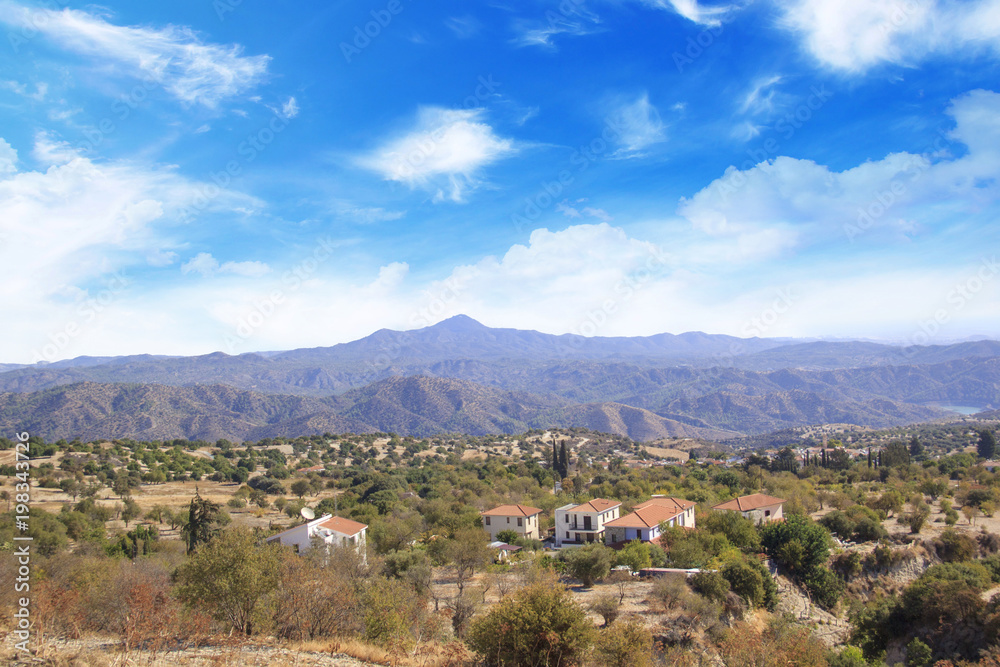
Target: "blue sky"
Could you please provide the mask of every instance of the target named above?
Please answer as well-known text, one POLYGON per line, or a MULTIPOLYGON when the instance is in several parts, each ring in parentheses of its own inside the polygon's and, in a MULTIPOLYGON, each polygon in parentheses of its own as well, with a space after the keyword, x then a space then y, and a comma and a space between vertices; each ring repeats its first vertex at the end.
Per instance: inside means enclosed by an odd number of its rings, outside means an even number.
POLYGON ((0 298, 6 318, 0 361, 25 363, 86 355, 236 353, 336 344, 386 328, 411 329, 463 312, 489 325, 596 335, 643 335, 696 330, 745 336, 863 337, 925 344, 1000 333, 1000 267, 996 263, 1000 154, 1000 3, 864 0, 710 4, 689 0, 623 0, 423 3, 414 1, 262 3, 210 0, 150 3, 0 0, 0 257, 7 269, 0 298))

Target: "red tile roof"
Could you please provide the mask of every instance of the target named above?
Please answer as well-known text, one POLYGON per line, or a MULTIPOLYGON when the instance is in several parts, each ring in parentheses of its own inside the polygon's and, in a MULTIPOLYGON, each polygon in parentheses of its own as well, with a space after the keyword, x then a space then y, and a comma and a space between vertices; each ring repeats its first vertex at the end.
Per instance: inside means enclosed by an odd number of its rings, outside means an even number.
POLYGON ((657 506, 676 509, 680 512, 696 505, 693 501, 671 497, 657 496, 635 506, 635 509, 639 509, 652 506, 657 506))
POLYGON ((485 516, 519 516, 528 517, 540 514, 543 510, 536 508, 517 504, 515 505, 502 505, 482 513, 485 516))
POLYGON ((352 536, 357 534, 368 527, 366 524, 361 523, 340 517, 334 516, 319 524, 317 527, 326 528, 345 535, 352 536))
POLYGON ((578 505, 566 511, 569 512, 595 512, 602 513, 613 508, 621 505, 621 502, 598 498, 583 504, 578 505))
POLYGON ((783 504, 786 500, 762 494, 753 494, 746 496, 742 496, 733 500, 715 506, 711 509, 743 511, 748 511, 765 507, 783 504))
POLYGON ((657 526, 662 522, 668 521, 682 514, 684 510, 670 508, 659 505, 648 505, 637 509, 631 513, 620 518, 606 523, 605 527, 649 528, 657 526))

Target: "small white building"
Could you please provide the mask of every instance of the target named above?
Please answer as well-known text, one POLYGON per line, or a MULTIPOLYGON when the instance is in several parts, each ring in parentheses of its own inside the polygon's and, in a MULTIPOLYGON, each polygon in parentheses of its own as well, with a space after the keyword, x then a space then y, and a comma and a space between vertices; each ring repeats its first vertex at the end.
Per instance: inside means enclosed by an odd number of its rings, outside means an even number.
POLYGON ((554 535, 556 548, 560 548, 565 545, 580 545, 592 542, 603 542, 605 538, 605 525, 609 522, 619 518, 621 502, 598 498, 579 505, 568 504, 555 510, 554 517, 554 535))
POLYGON ((502 505, 482 513, 483 524, 490 536, 491 541, 495 541, 499 532, 506 530, 512 530, 522 537, 536 540, 540 539, 539 526, 539 516, 543 510, 534 507, 518 505, 502 505))
POLYGON ((730 501, 713 506, 712 510, 733 511, 738 511, 745 517, 757 524, 773 521, 783 520, 783 505, 786 500, 762 494, 753 494, 742 496, 730 501))
POLYGON ((608 546, 638 540, 652 542, 659 538, 662 526, 675 526, 689 528, 695 528, 694 501, 660 496, 637 505, 631 513, 605 524, 606 531, 605 540, 608 546))
POLYGON ((326 514, 267 538, 267 542, 278 542, 283 545, 291 547, 296 553, 303 553, 311 547, 314 539, 319 539, 330 547, 354 546, 363 556, 366 552, 366 535, 367 525, 340 517, 326 514))

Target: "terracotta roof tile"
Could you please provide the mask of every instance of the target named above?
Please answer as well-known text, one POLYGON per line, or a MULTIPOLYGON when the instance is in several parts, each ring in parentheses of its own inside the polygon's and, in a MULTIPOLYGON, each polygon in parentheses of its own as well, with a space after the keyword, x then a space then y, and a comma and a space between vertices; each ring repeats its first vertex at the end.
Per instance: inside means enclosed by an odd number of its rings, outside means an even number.
POLYGON ((319 524, 317 527, 327 528, 334 531, 345 535, 352 536, 357 534, 368 527, 366 524, 361 523, 340 517, 334 516, 319 524))
POLYGON ((762 494, 750 494, 752 495, 742 496, 733 500, 715 506, 711 509, 742 511, 740 512, 749 511, 763 507, 778 505, 786 502, 786 500, 762 494))
POLYGON ((621 505, 621 502, 598 498, 585 503, 575 506, 567 512, 596 512, 601 513, 613 508, 621 505))
POLYGON ((485 516, 519 516, 528 517, 540 514, 543 510, 536 508, 518 504, 516 505, 502 505, 482 513, 485 516))

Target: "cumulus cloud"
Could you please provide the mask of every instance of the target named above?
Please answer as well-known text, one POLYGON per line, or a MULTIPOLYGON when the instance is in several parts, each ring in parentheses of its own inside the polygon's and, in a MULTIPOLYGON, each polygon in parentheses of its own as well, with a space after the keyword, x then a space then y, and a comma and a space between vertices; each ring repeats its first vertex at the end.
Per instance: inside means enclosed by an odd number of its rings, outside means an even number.
POLYGON ((127 71, 133 76, 159 83, 172 95, 186 104, 197 104, 213 108, 223 101, 240 95, 258 85, 266 75, 270 57, 266 55, 244 56, 242 46, 205 43, 192 29, 181 26, 169 26, 162 28, 116 25, 99 16, 80 10, 47 11, 44 21, 32 20, 33 10, 7 0, 0 0, 0 20, 15 26, 31 26, 64 49, 92 57, 100 64, 113 64, 116 72, 127 71))
POLYGON ((822 0, 796 0, 781 4, 782 24, 800 37, 806 50, 822 63, 836 69, 852 72, 861 72, 881 63, 914 64, 933 54, 966 53, 977 48, 1000 53, 1000 6, 992 0, 974 0, 958 3, 935 0, 902 3, 895 0, 844 0, 833 3, 822 0))
POLYGON ((682 200, 677 211, 691 221, 695 228, 715 237, 753 235, 769 231, 782 248, 806 238, 825 243, 832 237, 853 240, 861 236, 898 236, 915 233, 920 225, 933 226, 942 213, 965 215, 1000 199, 1000 187, 994 178, 1000 167, 1000 94, 979 89, 955 99, 947 111, 957 125, 947 137, 940 137, 920 153, 896 153, 839 172, 812 161, 783 156, 746 168, 730 167, 725 174, 690 198, 682 200))
POLYGON ((0 138, 0 176, 13 173, 17 171, 18 154, 16 150, 8 143, 4 140, 0 138))
POLYGON ((372 152, 359 158, 359 164, 382 175, 385 179, 428 190, 435 193, 435 201, 449 200, 462 203, 468 193, 479 185, 479 173, 485 167, 515 152, 513 141, 498 136, 490 125, 483 122, 484 110, 456 110, 437 107, 424 107, 419 110, 415 125, 400 137, 390 140, 372 152))

